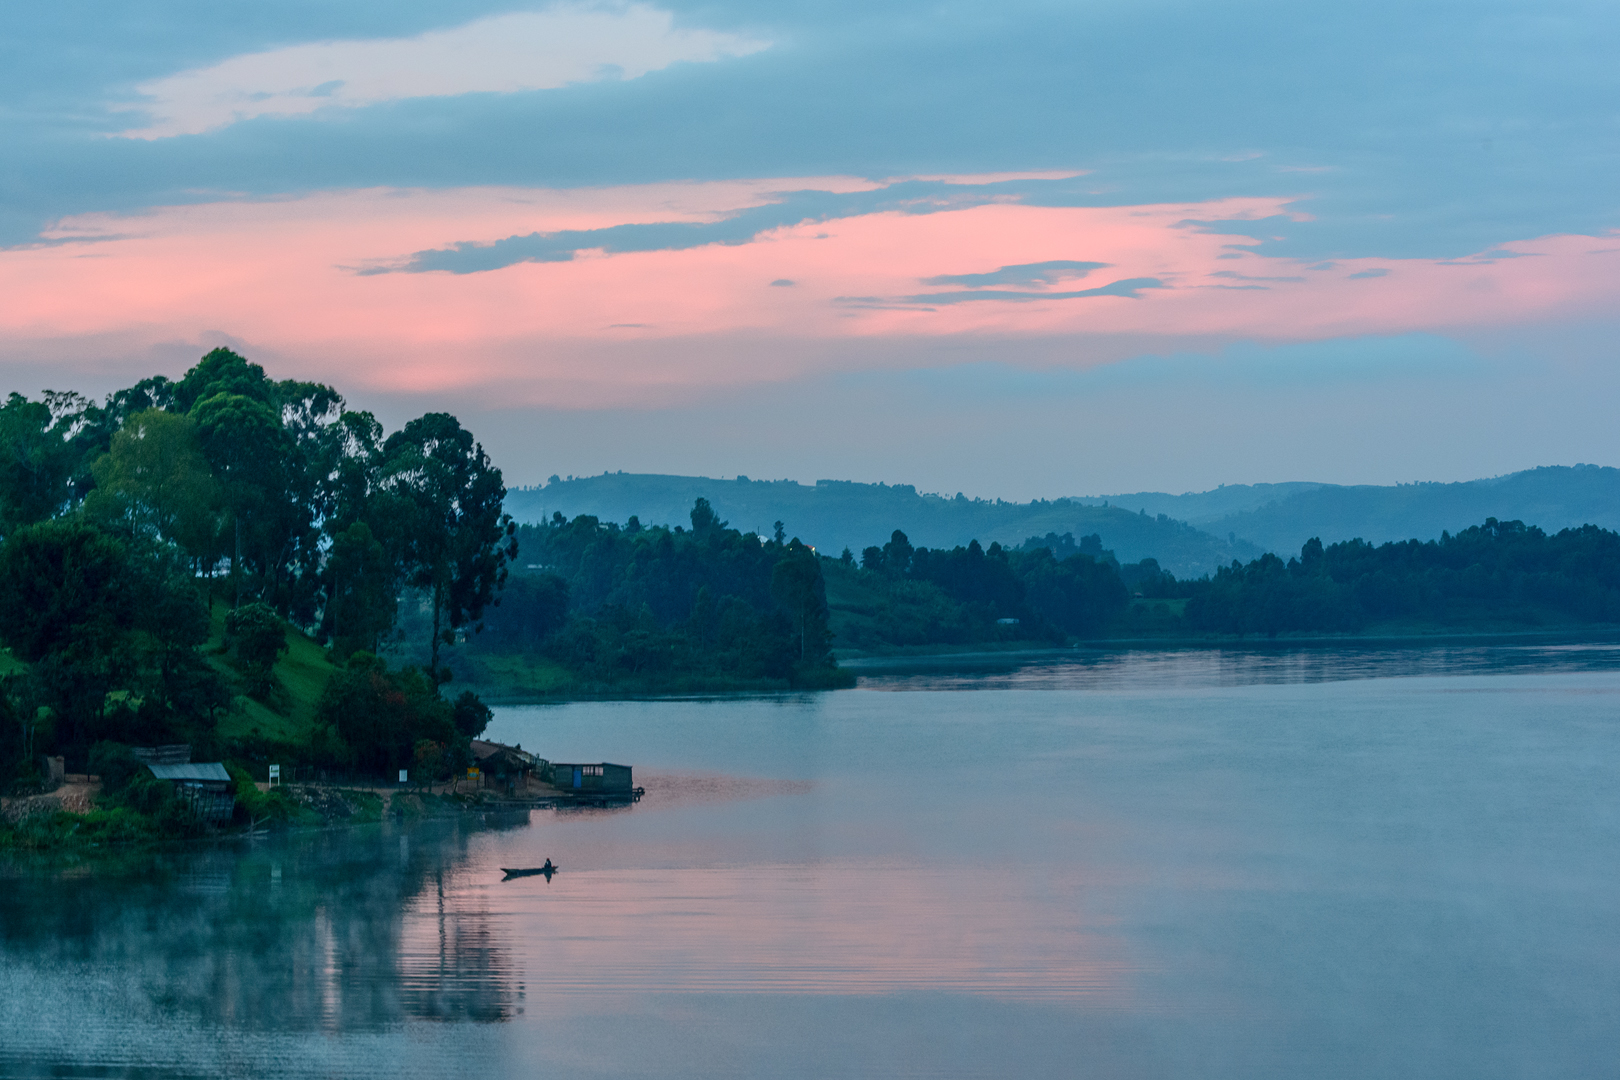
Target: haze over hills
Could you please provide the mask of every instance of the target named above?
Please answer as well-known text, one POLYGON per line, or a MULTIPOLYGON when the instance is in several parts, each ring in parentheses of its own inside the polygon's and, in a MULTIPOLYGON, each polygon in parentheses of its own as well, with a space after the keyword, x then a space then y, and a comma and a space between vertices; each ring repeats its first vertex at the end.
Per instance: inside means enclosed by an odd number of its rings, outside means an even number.
POLYGON ((1155 515, 1162 514, 1203 528, 1237 514, 1258 509, 1302 493, 1313 491, 1331 485, 1309 482, 1286 482, 1267 484, 1224 484, 1208 491, 1175 495, 1162 492, 1140 492, 1124 494, 1089 496, 1070 496, 1074 501, 1089 505, 1111 505, 1155 515))
POLYGON ((1076 539, 1095 532, 1123 563, 1153 557, 1178 576, 1200 576, 1235 559, 1251 559, 1261 552, 1252 545, 1220 538, 1169 517, 1066 499, 1020 503, 918 493, 913 486, 822 480, 810 485, 789 481, 726 480, 647 474, 614 473, 552 481, 542 488, 516 489, 508 494, 506 508, 519 522, 535 522, 559 512, 569 519, 582 513, 621 523, 634 514, 644 524, 684 524, 697 497, 707 498, 719 516, 737 528, 770 536, 775 521, 784 521, 785 532, 829 554, 884 544, 896 528, 904 530, 914 545, 948 548, 974 541, 1016 546, 1032 536, 1072 533, 1076 539))
POLYGON ((1110 504, 1179 518, 1218 536, 1232 535, 1279 554, 1294 554, 1313 535, 1327 543, 1359 537, 1370 542, 1438 538, 1443 530, 1453 532, 1488 519, 1520 520, 1551 533, 1588 523, 1620 531, 1620 469, 1586 464, 1535 468, 1499 477, 1454 483, 1418 483, 1389 486, 1306 484, 1228 486, 1207 492, 1174 496, 1158 493, 1109 496, 1110 504))
POLYGON ((918 493, 913 486, 822 480, 811 486, 795 482, 616 473, 552 481, 544 487, 512 490, 506 505, 517 521, 533 522, 559 512, 570 518, 582 513, 621 523, 634 514, 645 524, 683 524, 695 499, 705 497, 734 527, 769 535, 776 520, 784 521, 786 532, 830 554, 883 543, 899 527, 918 546, 951 547, 974 539, 1011 545, 1049 533, 1098 534, 1123 563, 1151 557, 1179 577, 1200 576, 1235 559, 1248 560, 1267 550, 1291 556, 1313 535, 1327 543, 1359 537, 1371 541, 1435 538, 1493 518, 1524 521, 1550 531, 1590 523, 1620 531, 1620 468, 1579 465, 1538 468, 1495 478, 1458 483, 1345 486, 1306 482, 1224 486, 1210 491, 1177 495, 1159 492, 1063 498, 1020 503, 918 493))

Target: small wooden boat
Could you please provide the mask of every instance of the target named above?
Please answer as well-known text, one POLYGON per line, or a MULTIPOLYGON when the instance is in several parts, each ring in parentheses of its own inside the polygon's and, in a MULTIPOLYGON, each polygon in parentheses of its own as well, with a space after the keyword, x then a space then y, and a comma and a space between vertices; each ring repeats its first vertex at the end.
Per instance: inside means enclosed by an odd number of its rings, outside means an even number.
POLYGON ((501 868, 505 876, 504 880, 531 876, 542 875, 549 881, 551 877, 559 868, 548 858, 543 866, 531 868, 501 868))

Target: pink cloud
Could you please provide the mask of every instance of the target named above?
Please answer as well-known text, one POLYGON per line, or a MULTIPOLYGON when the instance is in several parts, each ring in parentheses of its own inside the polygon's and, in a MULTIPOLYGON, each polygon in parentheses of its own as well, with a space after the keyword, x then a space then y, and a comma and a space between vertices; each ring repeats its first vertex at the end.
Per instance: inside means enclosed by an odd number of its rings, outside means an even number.
POLYGON ((887 212, 777 229, 743 244, 618 254, 584 251, 568 262, 524 263, 482 273, 356 273, 419 251, 536 232, 590 229, 634 222, 703 222, 792 189, 859 191, 877 186, 854 178, 809 178, 572 190, 351 191, 272 201, 226 201, 125 215, 87 215, 61 222, 55 244, 0 252, 0 340, 16 347, 94 337, 123 339, 135 349, 220 330, 341 385, 410 391, 502 385, 530 402, 560 404, 635 403, 704 386, 787 379, 840 361, 838 341, 994 336, 1072 337, 1075 365, 1099 362, 1086 341, 1108 338, 1309 340, 1350 335, 1470 331, 1601 312, 1620 290, 1620 260, 1593 257, 1612 237, 1552 236, 1501 245, 1524 258, 1340 260, 1327 269, 1246 252, 1256 242, 1186 224, 1289 214, 1288 199, 1254 198, 1143 206, 1058 208, 1003 202, 923 214, 887 212), (1106 263, 1083 278, 1002 288, 1026 298, 925 304, 907 298, 964 291, 921 281, 1055 260, 1106 263), (1164 285, 1125 296, 1029 300, 1028 293, 1080 291, 1148 277, 1164 285), (748 350, 676 347, 677 343, 724 338, 759 342, 748 350))

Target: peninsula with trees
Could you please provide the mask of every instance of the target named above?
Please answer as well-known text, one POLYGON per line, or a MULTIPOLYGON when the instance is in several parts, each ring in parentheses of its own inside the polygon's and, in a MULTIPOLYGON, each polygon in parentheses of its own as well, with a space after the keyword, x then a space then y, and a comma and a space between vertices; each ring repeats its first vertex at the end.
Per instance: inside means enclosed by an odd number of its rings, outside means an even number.
MULTIPOLYGON (((740 534, 698 506, 689 529, 603 525, 589 519, 520 530, 505 512, 503 477, 473 435, 448 413, 427 413, 392 433, 325 384, 275 380, 239 354, 216 348, 177 381, 157 375, 96 402, 74 393, 11 394, 0 410, 0 793, 38 791, 53 760, 67 773, 101 776, 103 788, 88 815, 64 815, 27 834, 43 844, 64 829, 86 844, 184 834, 197 827, 169 788, 135 765, 134 748, 186 744, 197 759, 225 761, 243 806, 260 798, 252 782, 272 762, 358 778, 449 777, 465 767, 491 713, 476 691, 458 684, 458 668, 495 672, 507 687, 539 667, 543 694, 570 696, 839 686, 853 681, 832 662, 820 560, 795 540, 740 534), (477 666, 459 658, 500 610, 477 666), (570 573, 535 572, 535 560, 570 573)), ((0 822, 0 846, 20 842, 16 822, 0 822)))
MULTIPOLYGON (((289 812, 254 784, 270 763, 373 783, 405 772, 420 782, 459 774, 492 716, 488 702, 839 689, 856 681, 837 658, 947 651, 1050 649, 1085 643, 1228 643, 1506 633, 1612 634, 1620 624, 1620 535, 1590 522, 1553 531, 1494 516, 1423 541, 1309 540, 1288 556, 1221 545, 1187 523, 1113 506, 1085 511, 1137 545, 1163 540, 1166 562, 1139 545, 1124 559, 1101 533, 1051 529, 1014 539, 920 544, 892 518, 869 542, 817 551, 780 520, 737 528, 701 493, 674 520, 555 512, 515 521, 501 471, 454 415, 429 412, 391 433, 324 384, 275 380, 236 352, 216 348, 177 381, 157 375, 97 402, 73 393, 11 394, 0 411, 0 793, 14 798, 47 785, 53 770, 102 778, 94 805, 26 824, 0 819, 0 846, 103 843, 188 835, 203 827, 135 751, 185 744, 197 759, 224 763, 240 823, 289 812), (1205 572, 1186 573, 1187 560, 1216 559, 1205 572)), ((936 532, 943 521, 1062 522, 1074 505, 996 504, 875 488, 854 493, 867 512, 917 510, 936 532)), ((1253 493, 1206 500, 1205 512, 1233 513, 1253 493)), ((1283 500, 1328 496, 1289 488, 1283 500)), ((1608 479, 1580 473, 1587 489, 1608 479)))

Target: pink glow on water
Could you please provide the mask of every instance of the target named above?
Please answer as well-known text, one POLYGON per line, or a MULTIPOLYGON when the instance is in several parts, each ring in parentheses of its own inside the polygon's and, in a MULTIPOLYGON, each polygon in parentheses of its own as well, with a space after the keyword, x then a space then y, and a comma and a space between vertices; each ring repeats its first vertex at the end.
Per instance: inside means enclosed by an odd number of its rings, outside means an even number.
POLYGON ((1079 891, 1078 872, 1031 887, 997 875, 967 875, 938 868, 867 862, 565 871, 549 882, 502 883, 495 869, 461 875, 447 882, 441 895, 406 912, 399 962, 407 983, 437 981, 464 964, 446 952, 446 923, 476 922, 499 909, 501 937, 546 944, 537 970, 528 973, 528 997, 662 993, 732 993, 841 994, 945 993, 1116 1008, 1128 1003, 1137 967, 1124 956, 1108 925, 1051 899, 1050 891, 1079 891))
POLYGON ((1315 266, 1253 253, 1254 240, 1207 231, 1188 222, 1259 218, 1290 212, 1287 200, 1250 198, 1149 206, 1049 208, 1007 202, 925 214, 887 212, 778 229, 741 244, 622 254, 582 252, 570 262, 526 263, 477 274, 357 272, 398 263, 413 252, 516 235, 654 221, 707 221, 791 189, 860 190, 876 186, 863 180, 819 178, 578 190, 354 191, 275 201, 223 202, 125 215, 89 215, 62 222, 52 245, 0 252, 0 339, 14 347, 100 335, 140 346, 221 332, 343 385, 410 391, 501 384, 530 401, 564 404, 627 402, 686 388, 793 378, 829 355, 769 343, 1023 335, 1075 337, 1075 365, 1099 362, 1086 339, 1109 334, 1286 341, 1514 325, 1603 311, 1620 288, 1620 262, 1610 237, 1553 236, 1502 245, 1522 257, 1466 260, 1360 259, 1315 266), (1085 276, 1001 291, 1062 292, 1096 288, 1126 279, 1156 278, 1165 286, 1130 296, 922 303, 915 297, 964 291, 923 280, 1054 260, 1107 263, 1085 276), (766 344, 749 348, 652 348, 727 336, 766 344))

